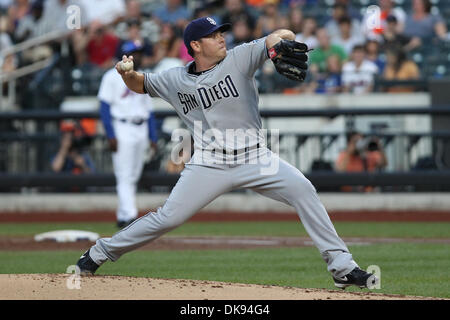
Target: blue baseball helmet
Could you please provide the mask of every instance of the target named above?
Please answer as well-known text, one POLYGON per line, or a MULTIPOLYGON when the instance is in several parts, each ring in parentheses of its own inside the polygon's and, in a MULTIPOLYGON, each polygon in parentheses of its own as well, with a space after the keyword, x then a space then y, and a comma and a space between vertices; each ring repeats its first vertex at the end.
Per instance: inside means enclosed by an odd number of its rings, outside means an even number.
POLYGON ((122 55, 127 55, 131 54, 135 52, 139 52, 143 50, 144 46, 142 42, 138 41, 125 41, 121 46, 121 51, 122 55))

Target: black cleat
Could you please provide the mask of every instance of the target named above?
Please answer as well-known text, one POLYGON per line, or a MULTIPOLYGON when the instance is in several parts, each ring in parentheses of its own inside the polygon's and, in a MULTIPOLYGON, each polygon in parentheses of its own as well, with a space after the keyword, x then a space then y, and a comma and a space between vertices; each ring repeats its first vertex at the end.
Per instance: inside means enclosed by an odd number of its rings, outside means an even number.
POLYGON ((126 221, 118 221, 116 225, 117 225, 117 228, 121 229, 125 227, 126 225, 126 221))
POLYGON ((127 221, 123 221, 121 220, 117 222, 117 227, 120 229, 122 229, 127 226, 134 222, 137 219, 131 219, 127 221))
POLYGON ((80 258, 77 263, 78 268, 79 266, 80 271, 80 275, 94 275, 94 274, 99 267, 91 258, 89 254, 90 249, 84 253, 80 258))
POLYGON ((356 286, 362 288, 366 288, 371 289, 379 283, 379 279, 374 275, 365 271, 361 269, 357 267, 342 278, 335 278, 333 275, 333 279, 336 287, 340 288, 344 290, 346 288, 350 286, 356 286))

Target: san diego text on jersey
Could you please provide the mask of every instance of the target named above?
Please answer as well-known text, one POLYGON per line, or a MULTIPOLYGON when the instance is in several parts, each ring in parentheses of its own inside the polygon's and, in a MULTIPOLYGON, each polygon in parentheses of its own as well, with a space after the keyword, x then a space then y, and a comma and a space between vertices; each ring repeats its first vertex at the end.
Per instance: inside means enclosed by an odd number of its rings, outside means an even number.
MULTIPOLYGON (((239 97, 239 93, 230 75, 228 75, 222 80, 221 80, 216 84, 210 87, 201 87, 197 88, 197 92, 199 96, 202 105, 204 109, 208 109, 217 101, 227 98, 234 97, 234 98, 239 97)), ((183 113, 186 114, 190 111, 200 106, 194 94, 192 94, 177 92, 178 97, 180 102, 183 106, 183 113)))

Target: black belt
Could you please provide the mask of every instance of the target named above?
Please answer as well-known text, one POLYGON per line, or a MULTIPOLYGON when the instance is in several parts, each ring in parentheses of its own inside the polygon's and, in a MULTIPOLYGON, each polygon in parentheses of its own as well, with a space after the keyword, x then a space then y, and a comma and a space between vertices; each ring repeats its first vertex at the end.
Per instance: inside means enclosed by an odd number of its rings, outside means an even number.
MULTIPOLYGON (((258 149, 261 147, 259 143, 256 144, 256 145, 249 147, 248 147, 241 149, 233 149, 233 150, 219 149, 217 151, 218 153, 222 153, 223 155, 227 155, 227 154, 236 156, 239 154, 246 153, 250 151, 258 149)), ((216 149, 202 149, 202 151, 212 151, 216 152, 216 149)))
POLYGON ((124 123, 130 123, 136 125, 140 125, 142 124, 147 120, 143 118, 138 118, 128 119, 124 118, 120 119, 117 118, 116 120, 117 120, 124 123))

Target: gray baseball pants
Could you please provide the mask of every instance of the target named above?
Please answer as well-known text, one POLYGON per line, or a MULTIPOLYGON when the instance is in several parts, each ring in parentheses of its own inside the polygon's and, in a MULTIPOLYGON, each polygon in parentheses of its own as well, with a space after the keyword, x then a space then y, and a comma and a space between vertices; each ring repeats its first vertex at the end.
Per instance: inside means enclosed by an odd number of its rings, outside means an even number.
POLYGON ((90 250, 90 255, 94 262, 101 266, 106 260, 116 261, 124 254, 142 246, 154 240, 184 223, 202 208, 222 194, 237 188, 247 188, 273 199, 293 206, 298 214, 306 230, 328 266, 328 270, 336 277, 341 277, 353 270, 357 265, 345 244, 337 234, 333 225, 312 184, 299 170, 277 156, 272 154, 279 162, 278 172, 273 175, 267 175, 261 174, 261 164, 245 164, 231 165, 227 164, 211 166, 191 164, 186 164, 180 178, 162 207, 155 212, 150 212, 133 223, 115 234, 110 238, 100 238, 90 250))

